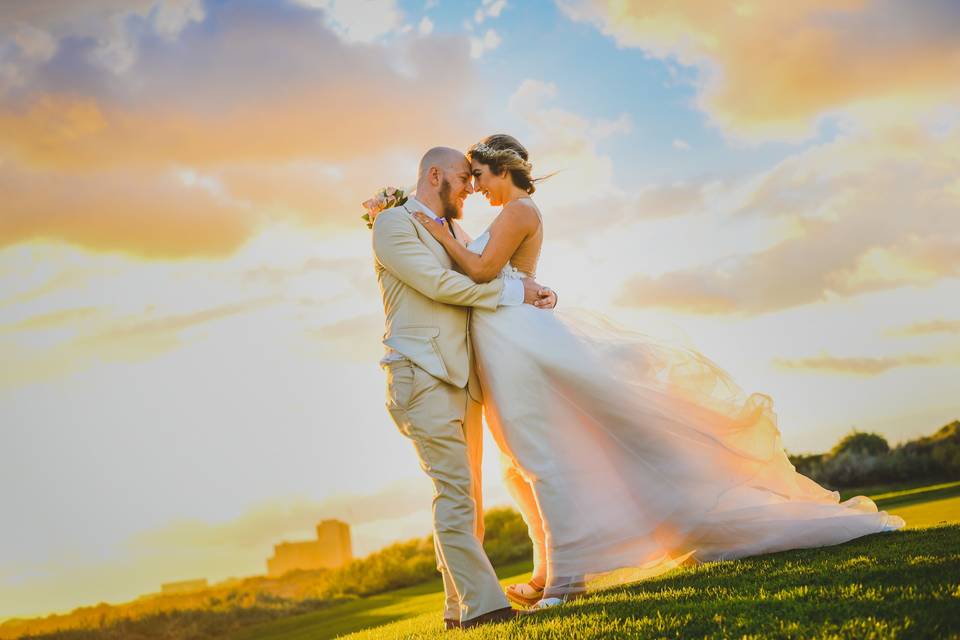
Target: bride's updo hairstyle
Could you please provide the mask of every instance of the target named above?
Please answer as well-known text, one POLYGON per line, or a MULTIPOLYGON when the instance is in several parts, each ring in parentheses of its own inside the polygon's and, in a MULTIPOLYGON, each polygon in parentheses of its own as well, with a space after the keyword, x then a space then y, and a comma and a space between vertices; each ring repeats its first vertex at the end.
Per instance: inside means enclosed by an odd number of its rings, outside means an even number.
POLYGON ((529 154, 525 147, 515 138, 506 134, 494 134, 473 145, 466 153, 467 158, 471 161, 475 160, 489 167, 493 174, 500 175, 505 171, 509 172, 514 185, 530 194, 535 192, 535 183, 545 178, 533 178, 532 173, 532 165, 529 161, 529 154))

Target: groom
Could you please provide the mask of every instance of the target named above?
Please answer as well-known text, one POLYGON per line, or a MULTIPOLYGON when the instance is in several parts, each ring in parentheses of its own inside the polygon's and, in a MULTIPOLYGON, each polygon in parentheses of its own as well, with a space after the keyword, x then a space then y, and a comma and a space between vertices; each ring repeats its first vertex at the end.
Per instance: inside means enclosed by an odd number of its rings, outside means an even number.
POLYGON ((386 319, 384 341, 386 353, 381 363, 387 371, 387 408, 401 433, 412 441, 422 468, 434 483, 433 515, 435 552, 446 595, 444 618, 446 628, 465 627, 511 619, 515 614, 506 599, 482 546, 483 525, 480 495, 480 462, 482 447, 481 400, 479 383, 474 373, 468 325, 470 307, 492 310, 502 306, 526 303, 549 308, 557 302, 551 291, 531 280, 495 280, 480 285, 452 269, 452 262, 443 248, 411 214, 419 210, 443 222, 453 234, 452 220, 461 217, 464 198, 473 192, 471 166, 463 154, 453 149, 439 147, 429 150, 420 161, 416 195, 403 206, 385 210, 374 219, 373 236, 375 268, 384 303, 386 319))

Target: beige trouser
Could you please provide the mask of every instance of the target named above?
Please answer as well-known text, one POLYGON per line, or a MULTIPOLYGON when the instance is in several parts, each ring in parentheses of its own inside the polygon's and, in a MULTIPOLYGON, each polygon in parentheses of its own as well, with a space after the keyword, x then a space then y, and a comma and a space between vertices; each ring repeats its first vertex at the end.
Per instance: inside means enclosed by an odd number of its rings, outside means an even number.
POLYGON ((481 407, 469 399, 467 392, 437 379, 409 361, 404 360, 387 364, 387 407, 401 433, 413 442, 423 470, 434 483, 433 513, 434 539, 438 567, 443 577, 446 600, 444 618, 466 621, 488 612, 509 606, 482 546, 483 524, 480 515, 480 461, 482 449, 481 407))

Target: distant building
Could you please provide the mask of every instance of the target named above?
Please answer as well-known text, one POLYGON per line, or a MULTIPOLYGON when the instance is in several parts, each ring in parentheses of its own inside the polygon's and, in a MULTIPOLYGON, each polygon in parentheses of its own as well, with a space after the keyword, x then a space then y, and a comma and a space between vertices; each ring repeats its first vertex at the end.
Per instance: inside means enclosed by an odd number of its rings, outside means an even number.
POLYGON ((274 546, 274 556, 267 560, 268 577, 278 577, 289 571, 296 570, 311 570, 325 568, 337 568, 352 560, 352 548, 349 524, 336 520, 323 520, 316 526, 317 541, 283 542, 274 546))
POLYGON ((161 594, 165 594, 184 593, 208 588, 208 582, 206 578, 200 579, 188 580, 161 584, 161 594))

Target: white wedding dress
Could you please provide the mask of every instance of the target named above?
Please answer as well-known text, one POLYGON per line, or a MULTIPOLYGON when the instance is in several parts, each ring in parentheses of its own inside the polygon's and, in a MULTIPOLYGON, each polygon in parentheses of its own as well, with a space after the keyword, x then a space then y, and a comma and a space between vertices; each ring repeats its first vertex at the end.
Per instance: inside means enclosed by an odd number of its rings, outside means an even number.
MULTIPOLYGON (((902 528, 904 520, 880 511, 863 495, 840 503, 839 496, 795 471, 784 452, 770 396, 743 393, 726 372, 695 350, 615 327, 595 315, 521 305, 472 311, 471 328, 488 424, 505 457, 505 480, 522 513, 534 544, 535 575, 546 579, 550 596, 582 590, 576 578, 633 567, 619 576, 653 576, 688 558, 699 560, 731 559, 783 550, 834 545, 868 534, 902 528)), ((534 273, 542 239, 542 225, 535 247, 521 246, 500 275, 505 278, 521 278, 534 273)), ((481 254, 491 235, 486 231, 467 246, 472 252, 481 254)))

